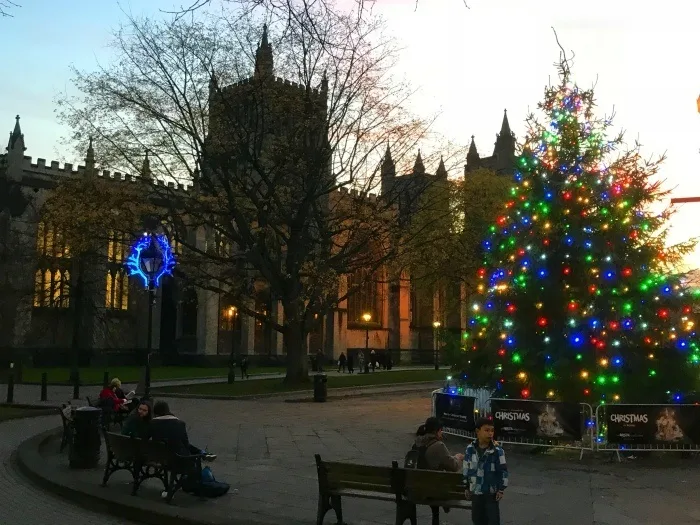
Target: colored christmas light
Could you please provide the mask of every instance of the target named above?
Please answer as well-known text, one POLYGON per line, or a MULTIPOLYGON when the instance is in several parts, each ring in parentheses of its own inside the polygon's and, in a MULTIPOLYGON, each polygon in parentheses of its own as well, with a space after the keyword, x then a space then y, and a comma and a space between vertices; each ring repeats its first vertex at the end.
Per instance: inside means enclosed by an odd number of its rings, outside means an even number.
POLYGON ((661 402, 660 392, 683 392, 691 387, 692 367, 700 362, 700 349, 693 315, 698 296, 685 287, 680 276, 670 273, 671 263, 679 260, 680 248, 666 247, 664 225, 671 213, 650 210, 665 194, 655 176, 656 169, 645 164, 637 150, 620 154, 614 152, 621 142, 607 139, 606 132, 612 122, 594 117, 593 91, 572 86, 566 73, 560 85, 548 88, 540 108, 550 121, 545 125, 528 118, 529 130, 516 170, 510 197, 482 243, 484 264, 477 274, 479 299, 474 304, 469 326, 471 348, 484 354, 498 372, 496 380, 505 393, 524 398, 577 400, 585 396, 618 401, 646 394, 649 401, 661 402), (648 368, 652 358, 656 366, 648 368))

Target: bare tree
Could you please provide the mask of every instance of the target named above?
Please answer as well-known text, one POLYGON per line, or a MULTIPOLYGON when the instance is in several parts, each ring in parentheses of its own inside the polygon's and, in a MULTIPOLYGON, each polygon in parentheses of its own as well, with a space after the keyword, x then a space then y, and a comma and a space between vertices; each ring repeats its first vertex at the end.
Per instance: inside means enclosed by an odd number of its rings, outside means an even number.
POLYGON ((117 62, 91 73, 75 72, 75 84, 85 97, 78 99, 62 98, 62 119, 77 131, 73 138, 82 145, 88 133, 96 135, 101 156, 114 165, 137 169, 146 150, 150 152, 148 170, 141 170, 147 178, 194 184, 188 189, 150 184, 151 197, 159 201, 165 223, 184 249, 180 264, 186 276, 200 287, 228 295, 241 312, 262 321, 281 333, 288 358, 287 382, 299 382, 307 379, 306 337, 310 329, 354 289, 342 286, 345 277, 361 270, 368 275, 388 265, 412 241, 396 220, 397 205, 409 205, 410 195, 375 196, 381 184, 379 167, 388 143, 398 162, 427 135, 430 123, 412 116, 405 108, 413 92, 390 75, 398 55, 392 41, 382 35, 382 23, 365 12, 342 13, 323 2, 298 7, 289 2, 286 12, 260 31, 260 21, 252 14, 161 23, 132 20, 116 34, 117 62), (254 299, 262 287, 283 306, 283 319, 255 308, 254 299), (276 76, 296 79, 292 83, 276 76))
POLYGON ((10 17, 15 16, 10 12, 11 8, 20 7, 20 5, 15 3, 11 0, 0 0, 0 17, 10 17))

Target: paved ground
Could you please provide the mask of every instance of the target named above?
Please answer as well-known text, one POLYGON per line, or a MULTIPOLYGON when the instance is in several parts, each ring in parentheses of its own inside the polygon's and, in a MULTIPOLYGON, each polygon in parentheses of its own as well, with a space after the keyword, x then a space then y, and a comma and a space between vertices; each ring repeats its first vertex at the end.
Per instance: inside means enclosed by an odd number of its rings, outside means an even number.
MULTIPOLYGON (((15 384, 14 389, 14 402, 24 404, 41 404, 41 385, 35 385, 15 384)), ((49 385, 47 389, 47 404, 56 405, 72 400, 73 390, 72 386, 49 385)), ((215 377, 213 378, 181 379, 152 382, 152 387, 158 387, 193 384, 218 383, 226 381, 225 377, 215 377)), ((101 387, 94 386, 80 386, 80 402, 84 404, 85 396, 97 399, 101 387)), ((283 378, 285 374, 271 373, 269 374, 257 374, 243 381, 249 381, 276 378, 283 378)), ((399 371, 406 370, 432 369, 432 367, 395 367, 390 371, 379 371, 374 373, 389 374, 399 371)), ((5 402, 8 387, 4 384, 0 384, 0 402, 5 402)), ((125 391, 136 389, 136 383, 124 384, 125 391)), ((343 375, 334 370, 325 372, 330 376, 343 375)), ((240 372, 237 368, 236 381, 241 381, 240 372)), ((390 375, 387 383, 391 382, 390 375)), ((445 369, 445 374, 449 373, 445 369)))
POLYGON ((11 456, 19 444, 30 436, 55 427, 57 422, 55 417, 44 417, 36 419, 16 420, 0 423, 0 525, 18 525, 22 524, 43 525, 69 524, 76 525, 137 525, 132 522, 110 516, 106 516, 77 507, 55 496, 46 493, 32 485, 18 470, 11 456))
MULTIPOLYGON (((319 453, 325 458, 386 465, 395 459, 401 459, 411 443, 413 431, 430 412, 428 392, 417 394, 333 400, 325 404, 287 403, 272 399, 253 401, 215 401, 174 399, 169 402, 174 412, 187 421, 192 442, 217 453, 219 457, 212 467, 216 477, 231 483, 239 492, 203 504, 185 494, 176 496, 176 504, 185 507, 196 507, 203 516, 227 516, 235 522, 236 513, 253 511, 275 523, 308 524, 314 523, 317 489, 313 453, 319 453)), ((677 456, 660 460, 635 460, 620 465, 589 456, 582 461, 568 455, 536 456, 507 448, 512 482, 502 506, 503 525, 656 525, 670 523, 677 525, 697 524, 700 520, 700 472, 698 460, 682 460, 677 456)), ((344 505, 345 520, 354 525, 387 524, 393 521, 392 505, 349 500, 344 505)), ((53 454, 46 459, 76 482, 98 484, 101 477, 100 471, 68 472, 65 458, 53 454)), ((462 524, 471 522, 464 511, 454 511, 442 519, 443 524, 462 524)), ((110 483, 112 490, 126 492, 128 475, 119 472, 110 483)), ((160 489, 157 481, 148 481, 141 497, 157 500, 160 489)), ((448 445, 456 452, 465 446, 461 440, 451 440, 448 445)), ((427 508, 419 517, 419 523, 430 523, 427 508)), ((41 425, 32 423, 33 427, 26 435, 39 430, 41 425)), ((329 515, 325 523, 335 522, 329 515)))

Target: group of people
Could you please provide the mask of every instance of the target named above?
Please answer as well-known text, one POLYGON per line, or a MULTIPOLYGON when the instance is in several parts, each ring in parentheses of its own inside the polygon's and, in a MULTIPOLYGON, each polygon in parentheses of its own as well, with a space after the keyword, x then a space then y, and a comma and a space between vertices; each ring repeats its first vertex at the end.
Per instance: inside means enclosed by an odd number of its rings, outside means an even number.
POLYGON ((110 410, 129 414, 122 426, 122 434, 142 439, 152 439, 166 442, 174 453, 181 455, 201 455, 205 461, 213 461, 217 456, 190 444, 185 423, 172 414, 167 403, 163 401, 159 401, 152 405, 150 401, 136 399, 134 391, 123 393, 121 381, 115 377, 100 393, 99 397, 101 407, 105 410, 110 410))
MULTIPOLYGON (((386 370, 391 369, 392 365, 391 357, 389 353, 377 353, 372 349, 366 359, 364 351, 358 351, 358 361, 360 373, 367 373, 371 370, 373 372, 378 368, 386 370)), ((342 351, 338 360, 338 372, 345 373, 346 369, 349 374, 354 373, 354 356, 349 351, 347 356, 342 351)))
MULTIPOLYGON (((508 471, 504 451, 494 439, 494 426, 492 421, 483 417, 476 421, 476 439, 467 446, 465 453, 450 454, 443 440, 443 426, 438 418, 431 417, 417 429, 413 451, 417 451, 417 461, 414 468, 463 473, 467 487, 466 496, 472 501, 472 520, 475 525, 500 525, 500 516, 499 501, 503 498, 505 489, 508 485, 508 471)), ((439 507, 431 507, 433 518, 433 525, 439 524, 439 507)), ((445 512, 449 512, 449 508, 444 508, 445 512)))
POLYGON ((122 434, 141 439, 148 439, 166 442, 169 446, 171 451, 179 455, 201 455, 204 461, 213 461, 217 456, 191 444, 188 436, 185 422, 173 415, 166 401, 158 401, 153 405, 147 400, 142 400, 135 411, 126 419, 122 427, 122 434))

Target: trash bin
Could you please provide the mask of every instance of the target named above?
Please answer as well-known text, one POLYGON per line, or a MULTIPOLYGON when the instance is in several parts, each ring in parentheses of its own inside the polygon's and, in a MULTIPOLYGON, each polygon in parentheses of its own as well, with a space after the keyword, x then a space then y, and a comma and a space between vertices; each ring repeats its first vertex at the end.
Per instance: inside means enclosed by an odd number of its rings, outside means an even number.
POLYGON ((80 407, 73 413, 72 432, 70 437, 69 468, 84 469, 95 468, 99 465, 101 441, 100 429, 102 413, 101 409, 93 407, 80 407))
POLYGON ((326 374, 314 374, 314 402, 325 402, 327 399, 327 378, 326 374))

